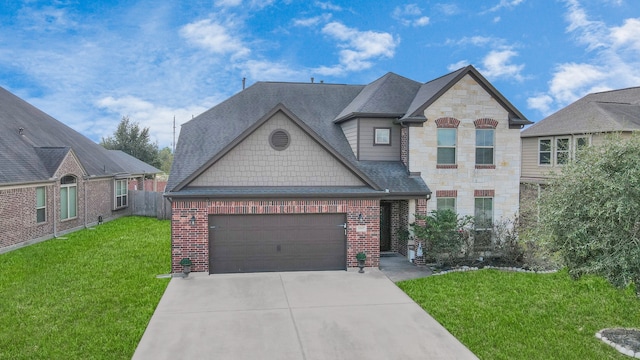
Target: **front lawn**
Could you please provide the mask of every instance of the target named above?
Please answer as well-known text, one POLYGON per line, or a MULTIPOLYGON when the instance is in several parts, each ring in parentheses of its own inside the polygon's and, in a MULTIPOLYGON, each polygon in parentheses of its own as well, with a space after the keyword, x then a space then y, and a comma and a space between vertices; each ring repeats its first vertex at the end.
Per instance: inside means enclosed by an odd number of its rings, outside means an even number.
POLYGON ((401 282, 397 285, 481 359, 630 359, 594 337, 595 333, 602 328, 621 327, 640 328, 640 301, 631 289, 617 290, 602 278, 587 277, 577 281, 572 281, 566 271, 552 274, 538 274, 506 272, 495 270, 467 271, 401 282))
POLYGON ((96 227, 65 235, 66 239, 58 238, 0 255, 0 359, 130 359, 170 279, 157 279, 156 275, 170 272, 170 222, 140 217, 126 217, 96 227))

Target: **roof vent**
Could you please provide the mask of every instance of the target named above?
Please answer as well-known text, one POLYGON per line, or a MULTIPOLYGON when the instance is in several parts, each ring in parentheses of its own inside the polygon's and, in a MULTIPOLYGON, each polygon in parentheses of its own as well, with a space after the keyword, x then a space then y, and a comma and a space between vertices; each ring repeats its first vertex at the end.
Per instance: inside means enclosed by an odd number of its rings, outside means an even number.
POLYGON ((277 129, 272 131, 269 137, 269 142, 272 148, 278 151, 284 150, 289 146, 290 142, 290 135, 286 130, 282 129, 277 129))

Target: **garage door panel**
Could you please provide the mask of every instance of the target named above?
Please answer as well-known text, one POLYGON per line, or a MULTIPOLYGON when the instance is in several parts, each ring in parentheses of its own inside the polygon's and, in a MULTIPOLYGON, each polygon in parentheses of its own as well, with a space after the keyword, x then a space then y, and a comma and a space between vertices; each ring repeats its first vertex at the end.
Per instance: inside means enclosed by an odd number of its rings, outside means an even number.
POLYGON ((345 214, 292 214, 282 215, 211 215, 210 222, 211 229, 209 237, 210 243, 210 273, 275 271, 318 270, 346 269, 346 238, 343 228, 338 225, 345 222, 345 214))

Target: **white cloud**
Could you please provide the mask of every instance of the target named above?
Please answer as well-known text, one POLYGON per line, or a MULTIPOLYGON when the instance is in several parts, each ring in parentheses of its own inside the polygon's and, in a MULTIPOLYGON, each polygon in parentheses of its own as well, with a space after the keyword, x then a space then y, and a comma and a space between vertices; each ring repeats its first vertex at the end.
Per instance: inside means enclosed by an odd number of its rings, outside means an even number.
POLYGON ((340 64, 331 67, 323 66, 316 68, 315 72, 321 75, 337 75, 352 71, 358 71, 370 68, 373 64, 372 61, 379 58, 392 58, 395 53, 395 48, 399 44, 399 40, 394 38, 391 34, 383 32, 365 31, 360 31, 354 28, 350 28, 338 22, 331 22, 322 28, 322 33, 331 37, 339 41, 338 47, 342 48, 339 53, 340 57, 340 64))
POLYGON ((462 68, 469 65, 470 64, 469 61, 465 60, 461 60, 457 62, 449 65, 447 67, 448 70, 452 72, 462 68))
POLYGON ((538 95, 531 97, 527 99, 527 104, 529 108, 536 109, 545 114, 550 114, 552 111, 551 106, 554 101, 552 97, 547 94, 538 94, 538 95))
POLYGON ((458 14, 460 11, 459 7, 455 4, 451 3, 439 3, 434 5, 434 9, 444 14, 445 15, 450 16, 458 14))
POLYGON ((238 26, 231 19, 224 23, 218 22, 211 19, 202 20, 187 24, 180 29, 180 35, 190 42, 205 48, 214 53, 223 55, 230 54, 235 57, 240 57, 248 55, 250 51, 243 43, 239 36, 232 34, 232 31, 238 26))
POLYGON ((640 51, 640 18, 633 18, 625 20, 623 25, 619 27, 611 27, 611 37, 613 41, 613 47, 620 48, 627 47, 636 51, 640 51))
POLYGON ((342 11, 343 10, 341 6, 337 5, 334 4, 330 2, 325 2, 317 1, 313 4, 318 7, 324 10, 338 11, 342 11))
POLYGON ((568 23, 567 31, 575 35, 578 43, 584 45, 590 58, 582 62, 565 62, 556 66, 548 83, 548 90, 544 93, 539 93, 527 100, 530 108, 540 111, 545 116, 562 107, 566 106, 589 93, 613 89, 617 89, 640 85, 640 76, 637 71, 640 66, 640 19, 634 18, 625 19, 621 26, 609 26, 601 21, 592 21, 578 0, 566 0, 567 8, 566 19, 568 23))
POLYGON ((430 20, 428 16, 423 16, 422 11, 417 4, 407 4, 400 7, 396 7, 391 16, 401 24, 405 26, 411 26, 418 27, 425 26, 429 24, 430 20))
POLYGON ((518 55, 516 51, 509 49, 503 50, 493 50, 488 53, 482 61, 482 68, 478 70, 489 79, 506 78, 513 79, 517 81, 522 81, 524 77, 520 74, 524 68, 523 64, 516 65, 510 62, 512 58, 518 55))
POLYGON ((300 70, 296 70, 295 67, 284 63, 261 60, 249 60, 241 64, 238 64, 237 67, 242 69, 250 78, 257 79, 261 81, 277 80, 278 81, 286 81, 299 80, 302 75, 300 70))
POLYGON ((510 9, 515 7, 523 2, 525 0, 500 0, 500 2, 499 3, 488 10, 483 13, 491 12, 494 12, 504 8, 510 9))
POLYGON ((293 26, 310 27, 317 26, 318 24, 329 21, 331 19, 332 15, 328 13, 322 15, 309 18, 295 19, 293 21, 293 26))
POLYGON ((219 7, 236 7, 242 4, 242 0, 217 0, 213 2, 215 3, 214 4, 219 7))
MULTIPOLYGON (((160 147, 169 146, 173 141, 173 119, 176 118, 176 141, 179 134, 180 126, 185 122, 205 111, 207 108, 201 105, 194 105, 187 107, 177 108, 173 108, 152 103, 148 101, 132 96, 128 96, 117 98, 109 96, 97 101, 96 105, 112 114, 117 114, 120 116, 128 116, 133 121, 139 123, 141 127, 150 127, 151 141, 158 142, 160 147)), ((118 122, 114 122, 112 116, 104 120, 111 125, 104 129, 100 137, 104 137, 111 136, 116 128, 118 122)))

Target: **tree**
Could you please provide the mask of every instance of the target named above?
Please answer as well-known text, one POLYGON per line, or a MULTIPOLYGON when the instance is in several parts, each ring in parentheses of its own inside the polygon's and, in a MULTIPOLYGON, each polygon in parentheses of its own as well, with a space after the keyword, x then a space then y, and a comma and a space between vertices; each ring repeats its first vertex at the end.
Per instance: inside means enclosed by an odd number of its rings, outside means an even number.
POLYGON ((170 148, 166 147, 161 150, 160 149, 159 155, 160 169, 167 174, 169 173, 172 165, 173 159, 173 154, 170 148))
POLYGON ((578 159, 564 166, 561 173, 551 181, 550 185, 543 193, 540 203, 540 226, 543 233, 549 236, 549 241, 553 248, 559 252, 571 275, 575 277, 591 274, 602 276, 618 287, 625 287, 632 283, 636 285, 636 292, 640 290, 640 134, 625 139, 618 135, 606 140, 604 144, 583 149, 577 155, 578 159))
POLYGON ((110 150, 120 150, 138 159, 156 167, 161 167, 159 156, 158 145, 150 141, 149 132, 148 127, 141 130, 139 124, 130 120, 128 116, 123 116, 113 136, 102 138, 100 145, 110 150))

